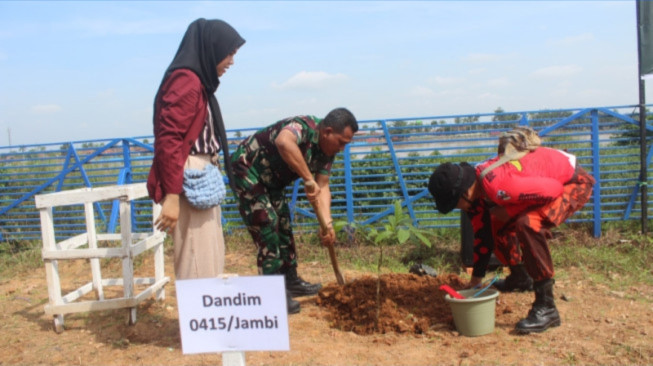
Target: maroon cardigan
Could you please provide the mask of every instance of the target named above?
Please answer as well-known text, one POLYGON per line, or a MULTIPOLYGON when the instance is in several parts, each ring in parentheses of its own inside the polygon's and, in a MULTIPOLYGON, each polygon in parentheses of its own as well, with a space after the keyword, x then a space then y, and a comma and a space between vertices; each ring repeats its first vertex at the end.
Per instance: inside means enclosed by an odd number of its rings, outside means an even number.
POLYGON ((187 69, 177 69, 162 83, 155 102, 154 115, 154 156, 147 182, 147 186, 150 198, 159 203, 168 193, 179 194, 183 193, 183 172, 185 163, 190 153, 192 146, 199 136, 204 126, 208 111, 208 98, 199 78, 195 73, 187 69))

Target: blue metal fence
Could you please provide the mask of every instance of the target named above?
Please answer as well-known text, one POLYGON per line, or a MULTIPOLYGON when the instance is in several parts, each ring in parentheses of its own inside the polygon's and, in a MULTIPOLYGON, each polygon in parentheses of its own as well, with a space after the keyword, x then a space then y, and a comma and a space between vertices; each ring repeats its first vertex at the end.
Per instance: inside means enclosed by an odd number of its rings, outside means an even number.
MULTIPOLYGON (((568 221, 593 223, 594 235, 600 236, 602 222, 641 219, 640 186, 648 182, 640 182, 640 157, 638 119, 638 105, 623 106, 420 117, 359 121, 360 128, 353 141, 333 164, 331 182, 333 219, 368 225, 380 224, 393 210, 393 202, 399 199, 417 226, 428 228, 458 227, 459 214, 442 215, 436 212, 431 198, 426 189, 426 183, 435 166, 446 161, 463 161, 477 163, 495 155, 498 135, 518 125, 528 125, 538 130, 545 146, 566 150, 578 156, 579 163, 595 176, 597 182, 592 201, 568 221)), ((152 157, 152 135, 120 139, 63 142, 59 143, 0 147, 0 239, 9 241, 40 240, 40 224, 38 212, 34 206, 34 195, 76 188, 142 182, 146 180, 152 157)), ((65 237, 85 232, 83 207, 70 206, 57 209, 54 216, 58 235, 65 237)), ((298 181, 287 192, 297 225, 304 227, 317 225, 298 181)), ((109 232, 116 231, 118 223, 117 202, 96 203, 97 224, 109 232)), ((148 200, 134 202, 134 227, 140 231, 151 230, 151 205, 148 200)), ((233 197, 230 193, 223 207, 223 219, 227 229, 242 226, 233 197)), ((245 137, 255 132, 257 128, 228 130, 229 147, 231 151, 245 137)), ((648 138, 647 168, 651 165, 652 138, 648 138)), ((651 132, 653 128, 649 123, 646 130, 651 132)))

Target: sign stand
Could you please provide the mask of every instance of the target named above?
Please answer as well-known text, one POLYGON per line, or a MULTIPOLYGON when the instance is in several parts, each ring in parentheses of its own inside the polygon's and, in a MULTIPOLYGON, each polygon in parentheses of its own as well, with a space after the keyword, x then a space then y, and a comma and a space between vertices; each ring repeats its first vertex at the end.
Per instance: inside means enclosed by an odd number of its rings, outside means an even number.
POLYGON ((241 351, 231 351, 227 352, 222 352, 222 366, 246 366, 245 359, 245 353, 241 351))

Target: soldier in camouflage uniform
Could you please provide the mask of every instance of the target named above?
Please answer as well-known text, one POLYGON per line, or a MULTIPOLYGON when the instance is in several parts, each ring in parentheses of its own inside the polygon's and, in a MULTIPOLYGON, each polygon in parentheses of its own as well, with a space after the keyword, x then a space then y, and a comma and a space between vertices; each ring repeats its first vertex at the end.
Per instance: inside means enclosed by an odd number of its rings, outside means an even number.
MULTIPOLYGON (((242 141, 231 157, 231 162, 234 175, 234 189, 239 201, 239 211, 258 249, 257 262, 259 273, 265 275, 284 274, 289 313, 299 312, 299 303, 291 297, 315 295, 322 285, 308 283, 297 275, 297 254, 292 231, 290 212, 284 190, 298 178, 302 178, 304 182, 313 181, 318 187, 312 194, 306 193, 310 202, 318 200, 320 209, 327 222, 331 222, 329 176, 331 167, 336 154, 344 149, 358 129, 357 121, 351 112, 343 108, 337 108, 328 113, 322 120, 313 116, 298 116, 284 119, 259 131, 242 141)), ((335 233, 330 223, 328 233, 319 233, 322 245, 334 245, 335 233)))

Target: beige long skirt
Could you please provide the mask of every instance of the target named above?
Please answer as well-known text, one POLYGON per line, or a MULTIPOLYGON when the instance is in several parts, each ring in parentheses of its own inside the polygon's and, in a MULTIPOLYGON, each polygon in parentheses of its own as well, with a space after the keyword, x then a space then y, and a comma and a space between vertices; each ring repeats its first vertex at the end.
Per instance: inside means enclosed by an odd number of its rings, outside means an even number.
MULTIPOLYGON (((187 279, 215 277, 224 272, 225 247, 221 219, 221 210, 219 205, 202 211, 191 206, 183 193, 180 197, 180 209, 178 222, 173 234, 174 252, 174 266, 176 279, 187 279)), ((194 169, 204 169, 205 165, 210 164, 210 155, 190 155, 184 167, 194 169)))

